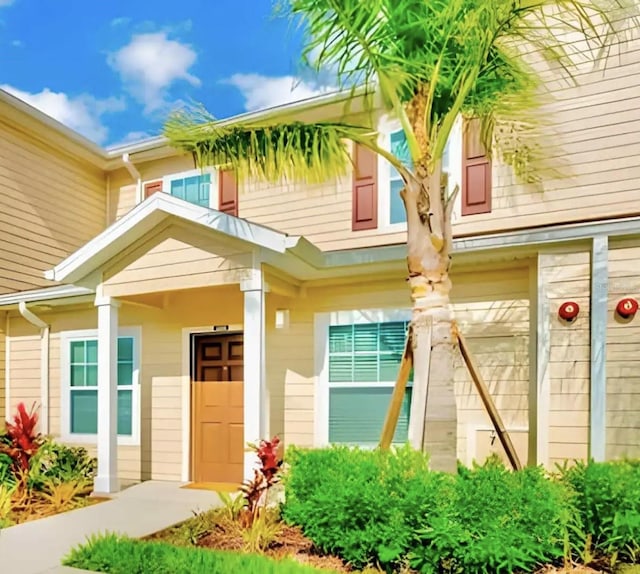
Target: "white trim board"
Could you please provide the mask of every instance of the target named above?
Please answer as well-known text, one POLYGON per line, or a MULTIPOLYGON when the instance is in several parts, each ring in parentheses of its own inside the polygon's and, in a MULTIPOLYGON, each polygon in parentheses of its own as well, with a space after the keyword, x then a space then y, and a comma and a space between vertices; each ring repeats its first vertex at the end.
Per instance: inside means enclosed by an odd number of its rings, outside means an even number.
MULTIPOLYGON (((70 432, 70 391, 69 368, 70 362, 69 343, 75 340, 98 339, 98 329, 85 329, 59 332, 60 346, 60 399, 61 403, 60 416, 60 440, 69 443, 97 445, 99 435, 76 434, 70 432)), ((118 328, 118 337, 132 337, 134 342, 133 356, 132 431, 132 436, 117 436, 118 446, 140 446, 141 412, 141 386, 142 326, 132 326, 118 328)))

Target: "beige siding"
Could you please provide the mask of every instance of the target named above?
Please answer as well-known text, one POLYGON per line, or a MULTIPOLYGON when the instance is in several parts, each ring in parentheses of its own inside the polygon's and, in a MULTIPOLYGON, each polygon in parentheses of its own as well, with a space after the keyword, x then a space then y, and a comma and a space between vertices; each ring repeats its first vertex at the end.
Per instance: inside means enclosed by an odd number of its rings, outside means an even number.
POLYGON ((517 183, 509 168, 494 165, 492 213, 462 217, 456 225, 456 233, 466 234, 573 221, 599 219, 640 213, 637 201, 639 194, 640 165, 635 160, 640 152, 640 144, 637 135, 640 125, 640 102, 636 96, 640 88, 640 41, 636 40, 625 47, 621 55, 613 55, 605 70, 594 70, 592 64, 586 63, 575 72, 576 85, 565 81, 559 81, 550 71, 542 74, 555 100, 544 107, 544 115, 551 123, 544 144, 548 156, 548 165, 558 169, 564 177, 551 177, 543 172, 543 183, 540 187, 528 186, 517 183))
POLYGON ((125 168, 109 172, 107 185, 108 187, 108 225, 113 223, 135 207, 137 196, 137 183, 125 168))
MULTIPOLYGON (((454 278, 453 298, 459 323, 480 363, 484 376, 509 429, 518 429, 526 435, 528 424, 528 305, 528 268, 490 273, 457 274, 454 278)), ((305 297, 297 300, 284 300, 279 303, 291 311, 289 328, 270 333, 268 371, 275 379, 284 378, 284 413, 285 439, 288 444, 314 445, 315 395, 314 346, 314 313, 351 309, 404 308, 409 307, 407 287, 400 278, 366 282, 367 290, 363 294, 361 285, 346 285, 308 289, 305 297)), ((459 416, 458 456, 463 460, 473 459, 485 451, 481 429, 490 428, 490 422, 459 358, 456 373, 456 388, 459 416), (473 440, 468 441, 468 432, 474 433, 473 440)), ((525 447, 519 455, 526 461, 525 447)))
POLYGON ((90 167, 87 163, 60 153, 0 120, 0 294, 44 286, 48 284, 43 277, 43 272, 77 249, 103 229, 106 221, 105 200, 105 178, 102 171, 90 167))
MULTIPOLYGON (((182 416, 183 386, 183 329, 218 324, 242 325, 243 319, 243 298, 237 286, 172 293, 158 301, 151 297, 139 299, 139 304, 124 303, 119 311, 120 326, 141 326, 141 446, 120 446, 118 450, 119 474, 123 481, 128 482, 146 479, 181 480, 183 451, 182 446, 183 421, 182 416)), ((36 330, 20 317, 12 317, 11 325, 11 402, 40 403, 40 337, 36 330)), ((95 329, 97 325, 97 315, 94 307, 72 307, 54 312, 39 313, 51 326, 50 359, 50 431, 53 436, 59 436, 61 431, 61 402, 60 337, 65 331, 95 329)), ((95 454, 95 447, 90 445, 89 451, 95 454)))
POLYGON ((613 246, 609 254, 610 291, 609 296, 607 339, 607 383, 606 406, 606 458, 640 457, 640 316, 636 315, 632 320, 623 320, 615 314, 616 305, 623 298, 630 297, 640 300, 640 242, 636 241, 613 246))
MULTIPOLYGON (((640 103, 635 95, 640 88, 640 40, 630 44, 619 58, 613 58, 606 70, 593 71, 590 64, 582 65, 575 74, 577 85, 562 82, 549 71, 542 73, 554 100, 544 107, 544 117, 551 121, 543 145, 547 155, 546 170, 539 170, 542 180, 541 185, 525 185, 515 178, 510 168, 496 162, 493 168, 493 184, 492 213, 455 217, 454 234, 458 236, 575 221, 600 219, 640 213, 637 203, 640 167, 636 161, 640 148, 636 135, 640 129, 640 103)), ((291 234, 303 235, 323 250, 359 248, 404 242, 406 233, 384 227, 385 214, 379 213, 379 229, 352 232, 351 172, 342 178, 317 185, 293 182, 276 184, 248 183, 240 186, 239 216, 291 234)), ((144 181, 194 168, 192 158, 186 155, 138 165, 144 181)), ((112 217, 119 217, 134 205, 136 188, 121 169, 112 186, 112 217)), ((385 185, 380 185, 380 193, 384 193, 385 185)))
POLYGON ((238 283, 245 275, 246 269, 251 263, 251 255, 242 250, 239 246, 213 242, 210 235, 200 235, 178 226, 171 226, 154 234, 128 252, 124 252, 108 265, 105 271, 105 293, 115 296, 155 292, 233 283, 238 283))
POLYGON ((590 300, 590 255, 588 251, 571 253, 548 253, 540 256, 540 266, 544 281, 544 289, 549 302, 549 315, 547 319, 550 331, 550 350, 549 365, 550 391, 549 404, 539 406, 549 411, 549 430, 548 463, 552 464, 568 459, 585 459, 588 455, 589 425, 590 330, 589 308, 590 300), (580 307, 580 314, 574 323, 568 325, 558 319, 558 309, 565 301, 576 301, 580 307))

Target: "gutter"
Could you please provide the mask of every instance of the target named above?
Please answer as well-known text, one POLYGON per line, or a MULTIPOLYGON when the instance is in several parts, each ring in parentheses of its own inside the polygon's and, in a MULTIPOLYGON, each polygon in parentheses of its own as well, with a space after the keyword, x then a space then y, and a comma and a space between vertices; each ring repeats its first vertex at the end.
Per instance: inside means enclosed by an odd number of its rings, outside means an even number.
POLYGON ((20 301, 18 308, 21 315, 31 324, 40 329, 41 343, 41 356, 40 363, 41 369, 40 400, 41 404, 40 427, 41 433, 45 435, 49 434, 49 391, 50 387, 49 372, 50 329, 50 326, 28 309, 27 305, 24 301, 20 301))

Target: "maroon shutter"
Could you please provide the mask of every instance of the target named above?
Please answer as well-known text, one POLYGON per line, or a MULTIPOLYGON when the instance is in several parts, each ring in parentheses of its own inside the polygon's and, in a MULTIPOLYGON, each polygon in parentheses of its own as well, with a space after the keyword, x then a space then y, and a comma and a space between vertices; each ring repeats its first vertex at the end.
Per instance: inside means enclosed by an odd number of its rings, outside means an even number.
POLYGON ((354 164, 352 198, 352 230, 357 231, 377 228, 378 208, 377 209, 378 198, 377 185, 378 159, 376 154, 367 148, 359 144, 354 144, 354 164))
POLYGON ((163 185, 162 180, 146 183, 144 186, 144 197, 145 199, 149 197, 153 194, 157 192, 161 192, 163 189, 163 185))
POLYGON ((234 172, 230 170, 220 170, 219 175, 219 211, 238 217, 238 188, 236 178, 234 172))
POLYGON ((491 212, 492 183, 491 178, 492 164, 481 141, 479 120, 474 119, 467 121, 463 132, 463 141, 461 211, 462 215, 471 215, 491 212))

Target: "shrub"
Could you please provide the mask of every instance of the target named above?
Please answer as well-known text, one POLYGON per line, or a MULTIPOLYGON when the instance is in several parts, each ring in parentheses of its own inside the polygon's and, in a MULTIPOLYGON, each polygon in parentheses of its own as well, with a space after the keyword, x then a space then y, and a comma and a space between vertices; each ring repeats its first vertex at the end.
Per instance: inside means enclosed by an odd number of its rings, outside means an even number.
POLYGON ((42 442, 42 438, 40 434, 36 432, 36 427, 38 420, 38 416, 35 410, 35 403, 32 407, 31 411, 27 412, 24 403, 19 403, 17 407, 17 412, 13 418, 13 422, 6 422, 6 431, 0 444, 0 451, 8 455, 13 460, 14 473, 22 475, 28 472, 30 460, 36 453, 42 442))
POLYGON ((276 436, 270 441, 262 439, 258 445, 252 444, 247 445, 256 453, 260 463, 254 471, 254 475, 253 479, 244 481, 240 488, 248 513, 247 515, 249 524, 256 519, 261 506, 266 506, 268 502, 268 493, 280 480, 280 473, 282 461, 278 455, 278 450, 280 443, 280 439, 276 436))
MULTIPOLYGON (((182 548, 163 543, 145 542, 112 535, 91 538, 86 544, 73 550, 64 560, 64 565, 99 572, 109 572, 113 574, 253 574, 318 574, 319 570, 287 560, 277 561, 258 555, 238 554, 194 548, 182 548)), ((323 570, 325 574, 330 572, 323 570)))
POLYGON ((427 458, 421 453, 405 447, 389 453, 338 447, 317 450, 291 450, 288 454, 290 469, 285 477, 286 501, 282 510, 285 520, 298 525, 322 552, 336 554, 359 568, 370 562, 390 569, 408 560, 420 572, 457 573, 530 571, 537 565, 562 557, 568 516, 566 488, 550 479, 541 468, 532 468, 516 473, 506 470, 502 464, 494 460, 472 469, 461 469, 457 476, 429 471, 427 458))
POLYGON ((424 515, 421 526, 416 531, 416 547, 411 553, 411 564, 422 572, 508 573, 519 570, 532 571, 538 565, 563 557, 563 543, 568 515, 565 504, 566 495, 562 486, 549 480, 541 468, 528 468, 514 474, 495 459, 472 469, 461 469, 456 480, 454 492, 449 494, 448 503, 440 507, 439 512, 429 512, 424 515))
POLYGON ((358 568, 372 562, 388 565, 398 562, 412 545, 412 531, 418 525, 421 516, 438 508, 443 503, 443 496, 452 486, 453 476, 428 471, 428 460, 426 456, 407 447, 388 453, 335 446, 327 449, 307 450, 291 449, 286 456, 291 468, 285 478, 286 501, 282 510, 284 520, 302 527, 304 532, 322 552, 339 555, 358 568))
POLYGON ((615 461, 603 463, 591 462, 587 464, 580 462, 570 467, 560 468, 559 479, 571 488, 574 494, 573 503, 573 516, 571 544, 573 553, 581 557, 584 552, 590 555, 589 546, 595 554, 606 554, 636 562, 640 561, 640 461, 615 461))
POLYGON ((29 472, 29 483, 32 488, 41 489, 47 484, 76 483, 91 484, 96 473, 96 462, 95 458, 90 457, 86 449, 82 447, 71 447, 48 439, 42 445, 35 456, 31 460, 29 472))
POLYGON ((12 458, 7 454, 0 452, 0 486, 5 486, 9 487, 15 485, 15 477, 12 470, 13 462, 12 458))

